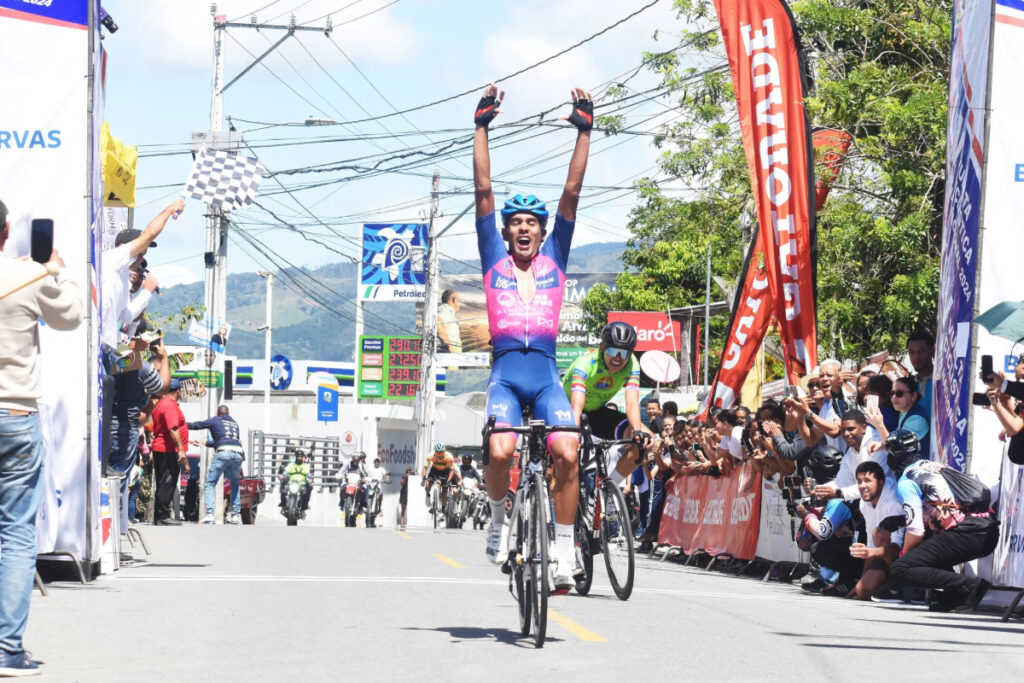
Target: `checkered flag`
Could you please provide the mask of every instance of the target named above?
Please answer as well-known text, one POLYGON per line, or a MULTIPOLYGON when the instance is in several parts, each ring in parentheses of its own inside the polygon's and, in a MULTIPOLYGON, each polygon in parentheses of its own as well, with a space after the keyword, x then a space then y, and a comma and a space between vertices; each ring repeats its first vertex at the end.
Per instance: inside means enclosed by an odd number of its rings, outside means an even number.
POLYGON ((242 156, 236 152, 212 150, 204 146, 197 157, 190 176, 184 188, 183 195, 197 199, 216 207, 225 212, 248 207, 252 202, 266 169, 258 159, 242 156))

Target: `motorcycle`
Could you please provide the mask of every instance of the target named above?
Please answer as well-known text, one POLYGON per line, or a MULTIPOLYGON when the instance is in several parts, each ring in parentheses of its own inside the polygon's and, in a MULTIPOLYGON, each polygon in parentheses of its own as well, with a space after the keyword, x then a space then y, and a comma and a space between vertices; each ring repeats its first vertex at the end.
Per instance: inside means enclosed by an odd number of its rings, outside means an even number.
POLYGON ((479 484, 474 478, 468 477, 464 477, 458 490, 458 494, 455 503, 453 516, 454 526, 459 528, 463 528, 465 521, 470 518, 471 507, 479 488, 479 484))
POLYGON ((472 517, 474 529, 484 529, 490 520, 491 511, 487 493, 483 488, 478 487, 474 492, 470 505, 470 516, 472 517))
POLYGON ((355 527, 358 515, 362 507, 361 492, 361 475, 357 472, 348 472, 346 476, 346 482, 344 490, 344 501, 345 527, 355 527))
POLYGON ((299 519, 305 519, 305 512, 302 507, 302 487, 298 482, 292 481, 287 482, 287 488, 283 513, 286 518, 288 527, 297 525, 299 519))
POLYGON ((382 492, 381 481, 375 479, 368 482, 366 494, 366 505, 365 520, 366 526, 371 528, 376 526, 377 517, 381 514, 382 492))

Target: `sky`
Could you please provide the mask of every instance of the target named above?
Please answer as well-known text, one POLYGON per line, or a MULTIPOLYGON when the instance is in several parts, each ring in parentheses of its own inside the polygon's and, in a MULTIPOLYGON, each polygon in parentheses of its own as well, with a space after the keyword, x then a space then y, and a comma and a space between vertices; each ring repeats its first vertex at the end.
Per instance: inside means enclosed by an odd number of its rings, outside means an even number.
MULTIPOLYGON (((223 110, 270 172, 335 164, 393 168, 389 173, 344 171, 280 175, 263 180, 256 201, 273 214, 255 206, 235 213, 227 261, 230 274, 273 268, 270 258, 257 252, 253 242, 281 263, 310 267, 357 258, 362 222, 422 222, 428 216, 432 170, 441 172, 440 229, 472 202, 470 151, 435 161, 414 152, 434 152, 454 139, 470 137, 478 87, 548 58, 637 11, 652 0, 525 0, 488 2, 449 0, 221 0, 216 12, 247 24, 253 11, 261 23, 287 24, 293 12, 297 23, 323 27, 330 12, 334 32, 298 32, 225 91, 223 110), (471 90, 475 92, 400 116, 393 113, 471 90), (298 125, 310 117, 352 124, 310 127, 298 125)), ((199 0, 104 0, 104 5, 120 29, 103 40, 108 53, 105 116, 114 135, 139 148, 135 225, 140 228, 179 195, 193 163, 187 147, 192 132, 210 130, 213 33, 210 3, 199 0)), ((575 131, 522 123, 502 130, 502 123, 538 120, 538 113, 566 103, 543 118, 546 123, 568 113, 569 90, 575 84, 592 91, 599 104, 606 84, 625 81, 631 94, 655 87, 657 76, 639 68, 644 52, 675 48, 682 25, 669 0, 660 1, 604 34, 526 73, 497 83, 507 93, 492 134, 492 172, 496 190, 531 193, 557 203, 575 131)), ((656 177, 659 152, 649 135, 606 136, 595 131, 574 244, 627 240, 626 222, 636 194, 628 190, 638 177, 656 177)), ((169 223, 148 259, 162 286, 202 280, 206 206, 190 198, 180 219, 169 223)), ((230 81, 285 32, 229 27, 225 41, 226 81, 230 81)), ((665 100, 634 97, 625 124, 649 133, 676 114, 665 100)), ((477 259, 471 211, 440 239, 441 258, 477 259)), ((676 180, 664 184, 668 193, 685 191, 676 180)))

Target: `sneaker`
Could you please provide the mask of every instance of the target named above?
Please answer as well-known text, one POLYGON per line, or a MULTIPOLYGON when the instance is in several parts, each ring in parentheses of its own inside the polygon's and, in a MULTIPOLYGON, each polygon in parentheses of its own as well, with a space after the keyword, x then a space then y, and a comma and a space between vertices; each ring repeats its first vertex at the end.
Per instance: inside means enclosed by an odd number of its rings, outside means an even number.
POLYGON ((555 559, 551 564, 551 589, 553 595, 566 594, 574 586, 574 581, 571 575, 570 570, 574 563, 570 561, 560 560, 555 559))
POLYGON ((821 592, 822 595, 844 598, 849 594, 851 588, 842 582, 837 582, 824 588, 821 592))
POLYGON ((827 585, 821 578, 816 578, 808 582, 802 583, 800 586, 801 589, 809 593, 820 594, 827 585))
POLYGON ((39 667, 39 663, 32 660, 30 653, 23 651, 16 653, 11 653, 4 650, 0 649, 0 677, 16 677, 40 675, 42 670, 39 667))
POLYGON ((977 578, 968 581, 961 592, 964 601, 954 609, 958 612, 964 612, 976 610, 984 596, 991 586, 990 582, 981 578, 977 578))
POLYGON ((496 564, 500 564, 505 561, 507 553, 507 542, 502 525, 495 525, 491 524, 488 529, 488 538, 486 550, 486 555, 489 560, 496 564))
POLYGON ((240 514, 232 514, 230 518, 230 524, 235 525, 240 525, 242 522, 240 514))
POLYGON ((201 524, 207 525, 211 525, 215 524, 215 519, 213 513, 208 513, 202 520, 201 524))

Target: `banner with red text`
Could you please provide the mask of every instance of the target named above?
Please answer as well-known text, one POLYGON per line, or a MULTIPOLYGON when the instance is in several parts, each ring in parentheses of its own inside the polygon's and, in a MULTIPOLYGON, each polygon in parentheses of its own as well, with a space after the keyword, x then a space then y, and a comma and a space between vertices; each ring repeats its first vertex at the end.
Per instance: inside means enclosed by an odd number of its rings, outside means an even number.
POLYGON ((607 315, 607 322, 623 321, 633 326, 637 333, 637 344, 634 351, 640 352, 655 350, 676 353, 680 350, 680 334, 681 326, 679 321, 670 320, 668 314, 655 312, 644 312, 610 311, 607 315))
POLYGON ((773 297, 791 383, 817 365, 816 318, 816 242, 813 157, 809 122, 802 102, 806 92, 806 69, 797 39, 793 16, 782 0, 715 0, 725 50, 730 64, 741 129, 764 248, 765 265, 773 297))
POLYGON ((743 384, 755 360, 770 323, 773 310, 773 300, 767 272, 764 266, 764 251, 761 230, 755 225, 753 238, 744 267, 743 284, 735 299, 721 364, 712 385, 712 391, 702 405, 698 418, 703 419, 710 407, 731 407, 738 401, 743 384))
POLYGON ((757 548, 760 513, 761 475, 748 463, 736 467, 729 476, 714 477, 701 475, 675 477, 668 483, 665 505, 658 533, 658 542, 681 547, 688 554, 699 548, 713 555, 728 553, 739 559, 753 559, 757 548))
POLYGON ((816 211, 821 211, 834 182, 841 170, 852 141, 852 137, 848 132, 838 129, 822 128, 813 131, 812 140, 820 171, 816 172, 815 197, 815 205, 816 211))

